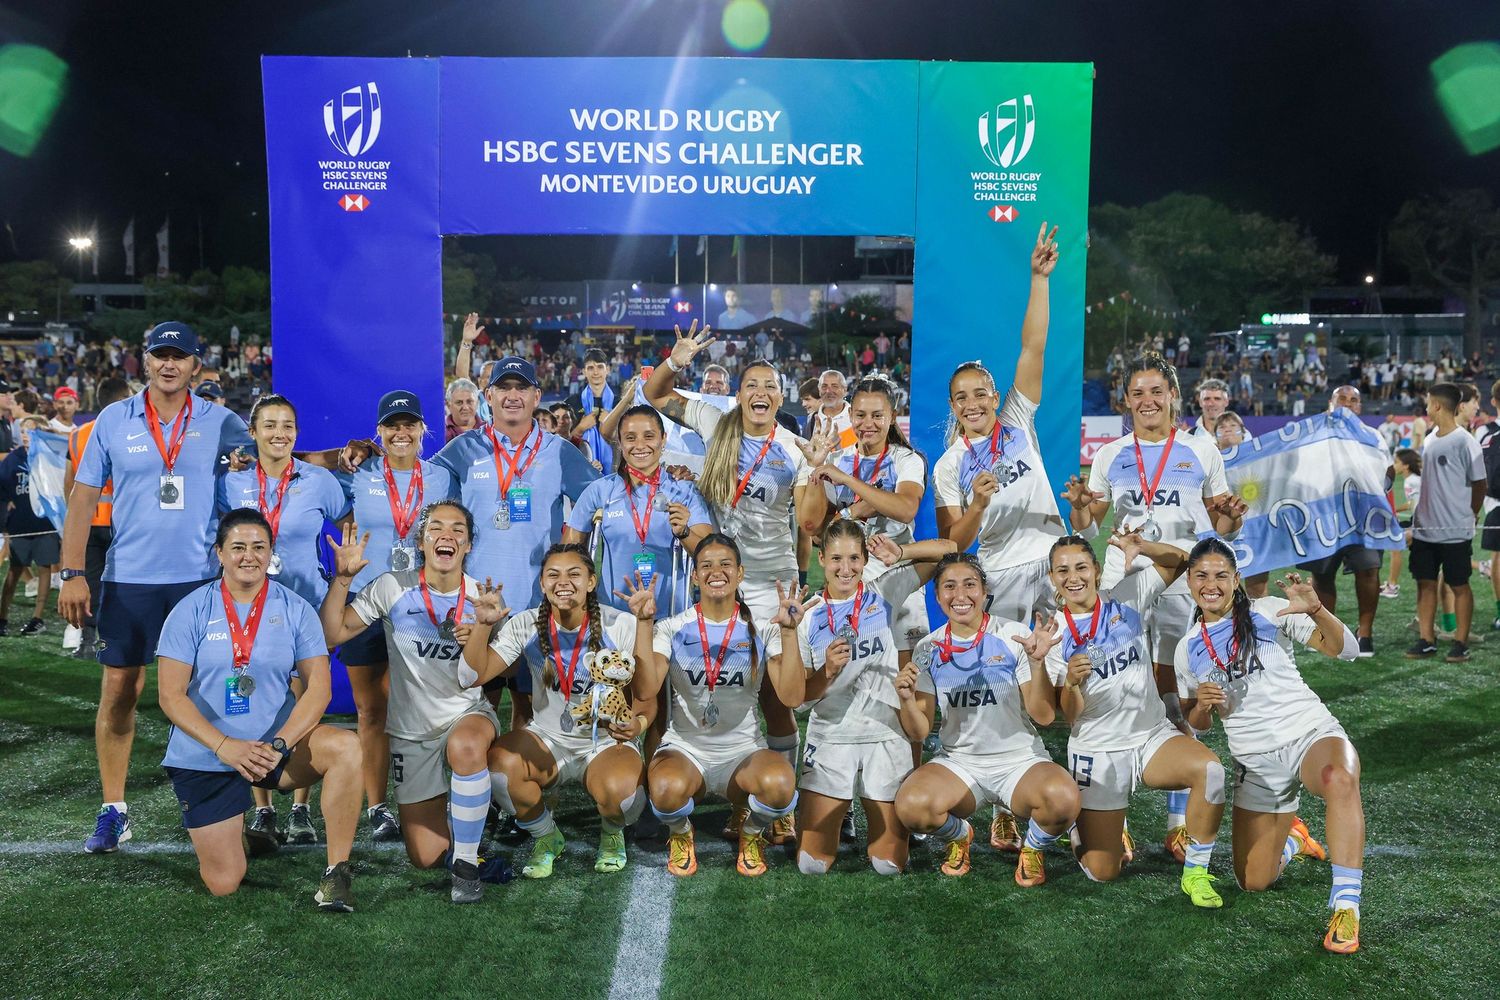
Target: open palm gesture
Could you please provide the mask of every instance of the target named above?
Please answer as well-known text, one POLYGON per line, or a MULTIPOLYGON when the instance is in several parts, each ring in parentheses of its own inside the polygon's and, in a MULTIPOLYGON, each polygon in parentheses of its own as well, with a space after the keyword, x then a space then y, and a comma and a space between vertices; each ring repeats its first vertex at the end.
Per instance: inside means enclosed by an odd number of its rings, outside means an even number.
POLYGON ((785 589, 779 580, 775 583, 777 594, 777 612, 770 624, 793 630, 797 627, 807 608, 809 591, 807 587, 799 587, 795 584, 785 589))
POLYGON ((351 522, 342 529, 341 541, 335 541, 331 534, 326 538, 335 555, 336 564, 335 575, 342 579, 351 580, 370 563, 363 555, 370 538, 370 533, 366 532, 360 537, 357 524, 351 522))
POLYGON ((479 584, 477 592, 472 601, 474 615, 477 623, 484 626, 493 626, 509 615, 510 609, 505 605, 502 594, 503 584, 495 585, 488 576, 483 583, 479 584))
POLYGON ((647 583, 638 571, 631 576, 624 577, 622 581, 625 590, 615 590, 614 595, 624 600, 629 610, 638 620, 647 621, 654 619, 656 615, 656 601, 654 585, 656 581, 654 574, 651 582, 647 583))
POLYGON ((1042 615, 1039 611, 1034 617, 1033 629, 1028 635, 1019 637, 1021 644, 1029 659, 1038 662, 1043 661, 1051 649, 1061 642, 1062 636, 1055 617, 1042 615))
POLYGON ((1322 604, 1313 585, 1297 573, 1291 573, 1277 583, 1284 593, 1289 605, 1277 613, 1278 617, 1299 614, 1313 615, 1322 610, 1322 604))
POLYGON ((705 324, 701 332, 698 331, 698 324, 695 318, 686 334, 678 326, 674 325, 674 333, 677 339, 670 354, 671 363, 679 368, 688 366, 697 354, 703 350, 716 339, 711 333, 709 325, 705 324))

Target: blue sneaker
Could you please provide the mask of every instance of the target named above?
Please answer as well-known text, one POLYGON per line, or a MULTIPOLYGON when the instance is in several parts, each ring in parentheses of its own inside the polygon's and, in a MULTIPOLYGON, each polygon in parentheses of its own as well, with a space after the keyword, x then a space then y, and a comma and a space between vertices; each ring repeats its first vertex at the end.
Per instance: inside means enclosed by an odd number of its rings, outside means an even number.
POLYGON ((94 854, 116 852, 121 843, 128 841, 133 837, 129 816, 112 806, 104 806, 98 813, 94 834, 85 842, 84 852, 94 854))

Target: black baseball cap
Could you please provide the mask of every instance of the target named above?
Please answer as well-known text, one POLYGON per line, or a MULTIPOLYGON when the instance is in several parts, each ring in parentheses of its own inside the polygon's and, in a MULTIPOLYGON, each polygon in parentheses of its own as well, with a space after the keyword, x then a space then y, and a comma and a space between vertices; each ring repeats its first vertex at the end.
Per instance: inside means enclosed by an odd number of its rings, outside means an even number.
POLYGON ((419 420, 423 419, 420 398, 414 393, 407 390, 394 390, 381 397, 378 405, 377 424, 383 424, 398 416, 409 416, 419 420))

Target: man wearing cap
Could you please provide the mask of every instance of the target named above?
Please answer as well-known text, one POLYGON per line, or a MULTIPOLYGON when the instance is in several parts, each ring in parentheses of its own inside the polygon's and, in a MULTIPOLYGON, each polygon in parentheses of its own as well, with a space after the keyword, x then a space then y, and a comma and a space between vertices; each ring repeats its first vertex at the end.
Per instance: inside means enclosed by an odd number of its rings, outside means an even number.
POLYGON ((98 618, 99 662, 105 667, 94 734, 104 801, 85 852, 110 853, 131 836, 125 793, 137 701, 144 684, 144 665, 153 661, 163 621, 179 599, 216 574, 210 551, 215 525, 216 480, 230 451, 251 444, 245 423, 229 409, 194 399, 188 388, 198 371, 202 347, 194 329, 180 322, 163 322, 152 328, 145 341, 146 390, 106 407, 98 417, 75 474, 63 532, 60 613, 73 627, 83 626, 90 607, 90 589, 85 577, 86 549, 102 486, 113 484, 113 538, 102 577, 98 618))
POLYGON ((225 405, 223 391, 218 381, 202 381, 194 391, 194 396, 220 406, 225 405))
POLYGON ((54 412, 47 429, 65 435, 71 433, 74 428, 74 418, 79 407, 79 397, 76 389, 64 385, 58 387, 54 394, 54 412))
POLYGON ((585 383, 580 392, 568 400, 569 406, 586 420, 592 414, 594 418, 580 436, 582 446, 590 459, 601 472, 608 473, 613 467, 613 449, 596 425, 614 408, 616 398, 614 390, 608 383, 609 360, 605 352, 598 348, 591 348, 585 354, 583 367, 585 383))

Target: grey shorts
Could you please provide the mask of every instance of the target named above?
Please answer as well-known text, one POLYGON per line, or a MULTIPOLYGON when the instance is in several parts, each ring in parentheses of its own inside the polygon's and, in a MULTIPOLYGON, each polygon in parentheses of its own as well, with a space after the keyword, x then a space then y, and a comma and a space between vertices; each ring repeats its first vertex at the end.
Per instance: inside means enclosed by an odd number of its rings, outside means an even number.
POLYGON ((52 567, 60 563, 60 537, 55 531, 44 534, 26 537, 10 537, 10 558, 13 565, 25 566, 52 567))
POLYGON ((1352 574, 1364 570, 1379 569, 1383 560, 1383 551, 1358 545, 1350 545, 1327 557, 1298 565, 1298 569, 1309 572, 1315 577, 1328 577, 1337 574, 1341 564, 1345 574, 1352 574))

